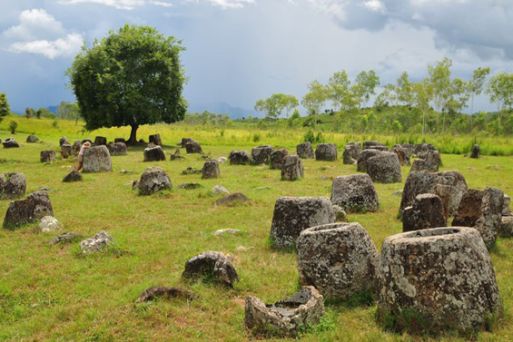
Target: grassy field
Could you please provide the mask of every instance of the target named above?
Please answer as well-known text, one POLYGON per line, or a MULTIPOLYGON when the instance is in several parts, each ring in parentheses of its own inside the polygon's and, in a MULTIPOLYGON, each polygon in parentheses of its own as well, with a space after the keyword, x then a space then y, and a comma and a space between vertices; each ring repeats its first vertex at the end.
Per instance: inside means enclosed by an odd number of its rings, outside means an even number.
MULTIPOLYGON (((58 120, 56 128, 51 120, 18 119, 20 132, 14 136, 23 144, 20 149, 0 149, 0 172, 23 172, 27 177, 29 193, 43 186, 49 187, 55 215, 67 230, 89 237, 103 229, 111 233, 122 255, 114 253, 83 257, 78 255, 78 244, 51 247, 48 242, 54 235, 38 233, 34 225, 11 231, 0 229, 0 340, 171 341, 197 340, 206 341, 239 341, 248 339, 244 329, 244 298, 251 294, 271 303, 292 293, 299 287, 295 254, 271 251, 268 241, 274 203, 279 196, 329 196, 333 177, 355 173, 355 167, 336 162, 305 161, 305 179, 295 182, 281 182, 279 171, 262 166, 221 166, 222 178, 215 180, 201 180, 199 175, 183 176, 180 172, 189 166, 200 168, 204 162, 196 155, 188 155, 185 160, 143 164, 143 149, 130 149, 128 156, 113 157, 113 173, 85 174, 83 183, 66 184, 61 182, 74 160, 59 160, 49 166, 39 163, 39 151, 47 149, 57 149, 59 136, 65 135, 71 140, 105 134, 109 139, 129 136, 125 128, 83 132, 79 123, 58 120), (208 249, 232 253, 240 279, 233 290, 203 283, 187 284, 180 277, 187 259, 208 249), (174 190, 142 198, 131 190, 131 184, 147 166, 163 166, 172 180, 174 190), (153 285, 180 286, 193 290, 200 298, 189 303, 181 300, 135 305, 134 301, 145 288, 153 285), (214 206, 215 197, 208 193, 215 184, 221 184, 233 192, 241 191, 252 200, 251 204, 231 208, 214 206), (213 236, 214 230, 234 227, 244 233, 237 236, 213 236), (180 190, 177 185, 187 182, 201 183, 203 188, 196 190, 180 190), (37 144, 24 144, 27 133, 36 133, 43 141, 37 144)), ((148 134, 160 131, 165 145, 173 145, 183 137, 191 137, 202 143, 205 151, 214 157, 227 156, 232 149, 242 148, 249 152, 251 146, 262 144, 280 145, 294 150, 302 135, 302 131, 249 131, 241 129, 210 130, 198 127, 156 125, 141 127, 139 136, 147 139, 148 134), (260 134, 260 141, 254 142, 254 134, 260 134)), ((307 341, 410 341, 418 338, 386 332, 374 321, 376 306, 339 305, 326 305, 327 313, 321 325, 301 337, 307 341)), ((444 170, 458 170, 465 176, 471 188, 494 186, 513 195, 513 160, 509 157, 486 156, 478 160, 443 154, 444 170)), ((492 333, 482 333, 476 338, 487 341, 513 341, 513 240, 500 239, 492 254, 506 315, 492 333)), ((393 193, 402 190, 408 170, 403 169, 403 184, 376 185, 382 208, 375 214, 349 215, 349 220, 361 223, 368 231, 379 250, 385 237, 401 232, 401 223, 396 218, 400 197, 393 193)), ((325 138, 342 144, 345 136, 326 134, 325 138)), ((9 119, 0 124, 0 138, 11 136, 5 130, 9 119)), ((9 202, 0 200, 0 213, 4 214, 9 202)), ((444 340, 460 340, 453 336, 445 336, 444 340)), ((172 152, 174 147, 166 146, 166 153, 172 152)))

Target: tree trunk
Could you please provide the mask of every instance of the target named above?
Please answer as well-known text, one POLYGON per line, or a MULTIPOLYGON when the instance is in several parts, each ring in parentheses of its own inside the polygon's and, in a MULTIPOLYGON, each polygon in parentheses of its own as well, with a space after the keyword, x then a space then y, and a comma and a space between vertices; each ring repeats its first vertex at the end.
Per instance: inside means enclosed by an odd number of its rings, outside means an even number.
POLYGON ((138 127, 140 127, 137 125, 131 125, 131 130, 130 137, 128 141, 128 144, 131 145, 136 145, 137 143, 137 138, 136 136, 138 127))

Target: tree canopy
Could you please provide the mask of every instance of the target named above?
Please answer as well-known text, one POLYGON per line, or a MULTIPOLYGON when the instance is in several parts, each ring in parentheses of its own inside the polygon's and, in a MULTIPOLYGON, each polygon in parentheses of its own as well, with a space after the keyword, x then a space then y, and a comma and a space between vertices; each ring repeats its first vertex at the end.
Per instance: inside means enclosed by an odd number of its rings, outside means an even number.
POLYGON ((4 117, 10 114, 10 107, 8 102, 7 97, 4 93, 0 93, 0 122, 2 121, 4 117))
POLYGON ((180 62, 180 54, 184 49, 180 42, 171 36, 164 36, 152 27, 125 25, 118 32, 112 31, 107 37, 95 42, 91 48, 84 48, 76 57, 68 72, 80 109, 80 113, 86 123, 86 128, 91 130, 96 128, 128 125, 132 128, 129 143, 137 143, 136 132, 140 125, 161 122, 172 123, 183 119, 186 111, 187 105, 182 93, 185 78, 183 68, 180 62))
POLYGON ((295 108, 299 105, 299 103, 296 97, 292 95, 278 93, 272 95, 266 99, 261 99, 256 102, 255 106, 255 110, 265 112, 267 118, 275 119, 279 117, 285 111, 286 116, 295 108))

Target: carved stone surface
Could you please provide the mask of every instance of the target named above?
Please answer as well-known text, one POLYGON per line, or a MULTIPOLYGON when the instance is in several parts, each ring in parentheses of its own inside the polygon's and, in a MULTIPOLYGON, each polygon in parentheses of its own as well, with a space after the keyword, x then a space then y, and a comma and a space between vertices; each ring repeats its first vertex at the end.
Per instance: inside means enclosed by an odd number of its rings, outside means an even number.
POLYGON ((293 181, 304 177, 304 168, 301 159, 295 155, 290 156, 286 156, 283 163, 281 171, 281 179, 284 180, 293 181))
POLYGON ((419 330, 423 333, 440 333, 451 329, 467 333, 484 327, 488 319, 500 310, 499 293, 494 272, 489 255, 478 231, 471 228, 453 227, 451 228, 436 228, 398 234, 387 238, 383 243, 378 274, 381 286, 378 305, 378 319, 398 330, 419 330))
POLYGON ((334 223, 335 217, 331 202, 327 198, 321 197, 280 197, 275 204, 270 235, 273 247, 276 248, 287 248, 294 247, 299 234, 305 229, 316 226, 329 223, 334 223))
POLYGON ((299 157, 303 159, 314 159, 315 157, 314 153, 313 148, 310 142, 305 142, 296 146, 296 152, 299 157))
POLYGON ((365 174, 355 174, 357 175, 342 176, 338 177, 333 181, 331 197, 331 202, 339 206, 347 212, 349 213, 368 212, 368 211, 373 212, 378 210, 379 206, 378 196, 373 183, 369 175, 365 174))
POLYGON ((273 304, 264 304, 260 299, 251 296, 246 298, 245 305, 245 326, 254 335, 261 337, 294 337, 310 326, 317 324, 324 313, 324 306, 323 297, 313 286, 304 286, 299 292, 288 298, 273 304))
POLYGON ((375 272, 378 260, 377 250, 366 230, 359 223, 335 223, 309 228, 302 231, 296 243, 298 255, 298 266, 301 284, 315 286, 324 297, 329 299, 346 300, 355 295, 366 293, 374 293, 376 289, 375 272))
POLYGON ((223 253, 210 251, 196 256, 190 259, 186 262, 182 277, 189 279, 209 278, 216 282, 232 287, 237 280, 238 282, 238 275, 229 257, 223 253))

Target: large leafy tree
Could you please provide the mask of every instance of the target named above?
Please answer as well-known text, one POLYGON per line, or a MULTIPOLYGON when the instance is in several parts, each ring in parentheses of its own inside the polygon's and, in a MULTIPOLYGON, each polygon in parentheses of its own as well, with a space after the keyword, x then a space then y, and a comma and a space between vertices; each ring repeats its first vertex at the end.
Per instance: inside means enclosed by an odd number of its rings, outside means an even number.
POLYGON ((380 84, 379 78, 375 71, 370 70, 360 72, 357 76, 354 85, 350 88, 353 94, 353 98, 357 104, 360 108, 368 102, 371 96, 375 94, 375 90, 380 84))
POLYGON ((328 88, 317 81, 312 81, 308 86, 308 91, 303 97, 301 103, 308 111, 308 115, 315 115, 320 113, 326 102, 328 98, 328 88))
POLYGON ((294 109, 299 105, 299 103, 296 97, 292 95, 278 93, 272 95, 268 98, 258 100, 255 105, 255 110, 265 112, 267 118, 274 119, 278 118, 284 111, 287 116, 294 109))
POLYGON ((4 93, 0 93, 0 122, 2 121, 4 117, 10 114, 10 107, 6 96, 4 93))
POLYGON ((171 36, 164 36, 152 27, 126 25, 116 32, 112 31, 108 37, 94 43, 91 48, 85 48, 76 57, 72 66, 68 71, 71 81, 71 85, 76 95, 81 115, 85 119, 87 129, 131 125, 129 143, 133 144, 137 142, 136 133, 139 125, 160 122, 172 123, 183 119, 187 105, 182 95, 185 78, 183 68, 180 62, 180 54, 184 49, 180 42, 171 36))

